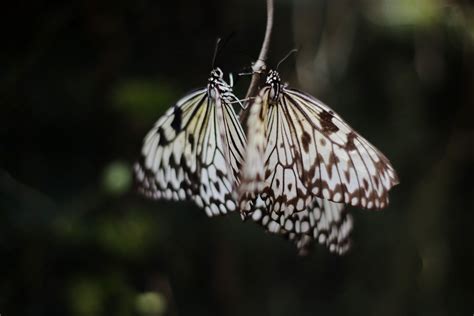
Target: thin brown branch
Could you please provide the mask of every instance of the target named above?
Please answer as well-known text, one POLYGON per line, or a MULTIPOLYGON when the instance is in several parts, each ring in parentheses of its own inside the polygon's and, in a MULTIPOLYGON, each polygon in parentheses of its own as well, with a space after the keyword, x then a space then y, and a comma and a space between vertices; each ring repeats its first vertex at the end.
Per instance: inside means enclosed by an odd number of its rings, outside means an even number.
MULTIPOLYGON (((250 85, 245 98, 247 100, 252 100, 256 96, 258 92, 258 88, 266 72, 267 68, 266 62, 267 60, 270 43, 270 40, 273 26, 274 6, 274 0, 267 0, 267 20, 265 33, 264 38, 260 52, 257 60, 252 66, 252 72, 253 72, 250 85)), ((241 111, 241 118, 242 124, 246 122, 248 114, 248 110, 241 111)), ((251 101, 247 101, 247 108, 251 101)))

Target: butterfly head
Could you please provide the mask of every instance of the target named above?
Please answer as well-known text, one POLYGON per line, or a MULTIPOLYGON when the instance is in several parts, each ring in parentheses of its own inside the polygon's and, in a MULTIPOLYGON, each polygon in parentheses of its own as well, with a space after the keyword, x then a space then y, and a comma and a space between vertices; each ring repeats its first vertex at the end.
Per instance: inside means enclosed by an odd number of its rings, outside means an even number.
POLYGON ((266 85, 270 86, 270 98, 274 103, 278 100, 280 92, 281 86, 281 79, 279 73, 275 70, 270 70, 267 76, 266 81, 266 85))
POLYGON ((228 94, 232 92, 232 87, 225 81, 223 77, 224 75, 222 70, 219 67, 215 67, 211 72, 208 81, 208 91, 210 96, 215 97, 217 91, 222 96, 220 97, 226 98, 228 94))
POLYGON ((212 70, 209 78, 209 82, 215 82, 221 80, 223 80, 223 74, 222 70, 218 67, 216 67, 216 68, 212 70))

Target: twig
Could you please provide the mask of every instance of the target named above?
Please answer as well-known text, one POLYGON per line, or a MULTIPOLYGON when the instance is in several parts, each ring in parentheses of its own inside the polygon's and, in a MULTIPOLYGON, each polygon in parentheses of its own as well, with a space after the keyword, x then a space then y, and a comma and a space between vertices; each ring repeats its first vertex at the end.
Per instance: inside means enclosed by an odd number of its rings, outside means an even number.
MULTIPOLYGON (((253 71, 251 82, 245 98, 246 100, 250 100, 256 96, 258 89, 260 83, 266 72, 267 68, 266 63, 270 44, 270 40, 272 31, 273 24, 274 6, 274 0, 267 0, 267 20, 265 33, 264 38, 260 52, 257 60, 252 66, 252 73, 253 71)), ((242 123, 246 122, 248 115, 248 110, 241 112, 241 116, 240 118, 242 123)), ((248 109, 249 102, 247 102, 247 107, 248 109)))

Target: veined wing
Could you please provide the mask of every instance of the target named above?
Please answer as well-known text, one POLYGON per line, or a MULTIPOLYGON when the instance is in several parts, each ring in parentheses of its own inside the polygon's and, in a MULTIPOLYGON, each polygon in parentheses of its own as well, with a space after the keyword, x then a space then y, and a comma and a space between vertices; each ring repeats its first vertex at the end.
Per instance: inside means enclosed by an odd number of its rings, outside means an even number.
POLYGON ((249 110, 250 112, 247 123, 248 138, 245 153, 244 165, 242 169, 239 190, 239 204, 240 208, 244 213, 242 214, 245 218, 245 213, 255 209, 256 198, 258 194, 262 193, 266 187, 265 170, 265 149, 267 145, 266 132, 266 125, 265 118, 267 117, 268 105, 262 95, 258 95, 249 110))
POLYGON ((157 199, 161 198, 178 200, 191 199, 210 216, 227 213, 236 209, 233 194, 235 186, 234 179, 239 178, 232 173, 239 171, 245 142, 245 136, 231 104, 223 98, 217 86, 199 90, 184 97, 159 120, 145 138, 140 161, 135 166, 135 174, 140 186, 140 190, 148 197, 157 199), (231 137, 233 142, 228 142, 231 137))
POLYGON ((283 236, 293 242, 299 251, 299 253, 303 255, 310 251, 310 248, 313 243, 318 243, 327 247, 333 253, 341 255, 347 252, 351 247, 350 237, 353 227, 353 221, 352 217, 346 210, 344 204, 336 203, 318 198, 316 198, 310 207, 302 211, 293 213, 289 216, 277 212, 265 213, 263 209, 257 208, 251 214, 251 219, 266 228, 267 231, 283 236))
POLYGON ((269 214, 277 213, 273 216, 280 216, 279 213, 283 213, 287 217, 310 206, 315 197, 307 189, 299 176, 296 156, 300 154, 296 151, 288 121, 283 113, 284 108, 276 104, 270 104, 271 87, 264 87, 260 92, 251 107, 248 119, 248 140, 244 165, 241 182, 239 202, 242 210, 248 212, 258 209, 269 214), (243 207, 249 200, 253 207, 249 210, 243 207))
POLYGON ((223 123, 219 125, 220 138, 223 142, 223 151, 225 156, 227 165, 233 185, 233 189, 237 188, 240 182, 240 175, 242 164, 244 160, 245 147, 247 142, 246 137, 238 117, 229 101, 231 98, 235 102, 239 102, 238 98, 233 95, 224 98, 217 98, 217 121, 223 123))
POLYGON ((344 203, 367 208, 384 208, 388 203, 388 190, 398 183, 397 176, 388 159, 366 140, 350 128, 341 118, 325 105, 308 95, 282 85, 276 72, 270 71, 266 84, 260 91, 250 109, 248 120, 248 143, 242 177, 239 203, 242 210, 273 233, 286 234, 301 250, 314 240, 326 244, 334 252, 343 253, 349 249, 349 235, 352 228, 352 217, 344 211, 344 203), (243 208, 249 200, 252 207, 243 208), (336 218, 342 218, 341 222, 332 220, 336 218), (320 221, 310 220, 319 216, 320 221), (295 231, 286 233, 294 227, 295 231), (313 231, 309 235, 306 231, 313 231))
MULTIPOLYGON (((257 113, 250 113, 249 122, 255 121, 265 125, 265 135, 266 139, 264 159, 265 173, 265 187, 255 193, 261 193, 269 212, 283 212, 288 215, 301 211, 309 207, 316 196, 335 202, 341 202, 366 208, 382 208, 388 205, 388 190, 398 182, 397 176, 388 159, 366 140, 354 131, 336 114, 326 106, 313 98, 296 90, 280 87, 279 97, 269 105, 273 91, 271 86, 266 86, 260 92, 259 97, 252 106, 257 108, 268 105, 265 117, 257 117, 257 113)), ((257 147, 250 144, 247 149, 247 158, 258 153, 257 147)), ((248 134, 249 140, 257 137, 255 128, 249 125, 248 134)), ((253 171, 253 181, 259 183, 259 175, 253 171)), ((261 184, 253 184, 253 188, 261 188, 261 184)))
POLYGON ((310 250, 310 246, 315 242, 325 246, 333 253, 341 255, 350 250, 351 244, 350 236, 353 229, 353 221, 352 217, 345 208, 345 204, 337 203, 317 198, 313 201, 313 205, 301 212, 294 213, 290 223, 288 218, 283 229, 287 230, 292 223, 295 228, 294 232, 288 232, 288 238, 294 242, 301 254, 305 254, 310 250), (298 222, 300 232, 298 232, 298 222))
MULTIPOLYGON (((280 206, 287 193, 284 188, 274 193, 270 176, 271 170, 276 170, 277 165, 267 165, 271 162, 265 159, 266 155, 267 139, 272 146, 271 133, 276 133, 276 129, 271 129, 272 124, 265 119, 279 120, 268 113, 269 105, 264 92, 257 96, 255 101, 250 109, 248 120, 248 140, 245 160, 241 175, 241 184, 239 188, 240 204, 241 209, 254 221, 260 224, 268 231, 285 237, 293 242, 302 254, 306 252, 314 241, 327 246, 333 253, 344 254, 350 247, 349 235, 352 230, 352 216, 343 210, 345 205, 316 198, 312 202, 310 206, 299 212, 280 212, 280 206), (275 210, 275 202, 278 208, 275 210)), ((271 153, 270 149, 267 153, 271 153)))
POLYGON ((388 159, 382 153, 356 132, 338 115, 325 105, 314 98, 300 91, 283 87, 278 105, 279 115, 283 121, 281 136, 276 138, 278 143, 290 144, 291 148, 285 148, 287 156, 295 167, 296 186, 303 189, 303 195, 310 196, 316 196, 336 202, 341 202, 369 209, 376 208, 385 208, 388 204, 388 192, 394 185, 398 184, 398 178, 388 159))

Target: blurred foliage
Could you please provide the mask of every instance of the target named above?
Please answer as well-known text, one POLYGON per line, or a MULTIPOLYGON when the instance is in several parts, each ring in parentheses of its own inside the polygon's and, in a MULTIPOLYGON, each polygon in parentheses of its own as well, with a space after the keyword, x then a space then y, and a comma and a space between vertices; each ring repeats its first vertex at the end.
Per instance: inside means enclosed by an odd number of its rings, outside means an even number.
POLYGON ((103 179, 103 186, 105 191, 111 194, 116 195, 123 193, 129 190, 131 186, 132 182, 131 166, 121 162, 113 162, 107 166, 104 172, 103 179))
POLYGON ((145 79, 140 80, 136 79, 132 79, 118 84, 114 90, 113 101, 118 111, 125 115, 130 115, 134 120, 141 121, 149 121, 155 114, 156 116, 157 105, 172 104, 179 96, 179 95, 172 86, 164 81, 160 82, 156 82, 145 79))
POLYGON ((136 299, 136 309, 140 315, 147 316, 156 316, 163 315, 166 310, 166 302, 163 297, 160 293, 148 292, 138 295, 136 299))
POLYGON ((76 315, 80 316, 95 315, 103 313, 102 307, 104 296, 102 289, 95 279, 89 280, 85 279, 83 280, 77 280, 74 284, 70 286, 70 298, 72 309, 76 315))
POLYGON ((400 26, 429 27, 441 21, 445 2, 441 0, 421 0, 415 1, 403 0, 395 1, 383 0, 381 1, 371 1, 368 10, 369 13, 372 18, 382 24, 386 24, 390 26, 400 26))
MULTIPOLYGON (((265 26, 265 1, 246 0, 214 1, 122 1, 118 2, 60 1, 11 2, 2 7, 0 23, 1 42, 0 57, 0 315, 6 315, 254 315, 472 315, 474 298, 472 225, 474 221, 472 120, 474 107, 474 7, 469 1, 278 0, 269 63, 274 66, 292 47, 301 48, 294 59, 281 64, 283 79, 325 101, 389 157, 400 174, 401 184, 391 192, 391 207, 379 213, 354 210, 355 224, 353 251, 343 257, 335 257, 317 245, 308 257, 298 257, 292 245, 250 223, 242 223, 238 215, 210 219, 192 204, 145 200, 133 189, 131 167, 140 152, 141 141, 156 119, 183 94, 206 84, 216 37, 236 33, 216 62, 227 72, 242 72, 258 54, 265 26)), ((250 78, 237 76, 236 93, 244 96, 250 78)))

